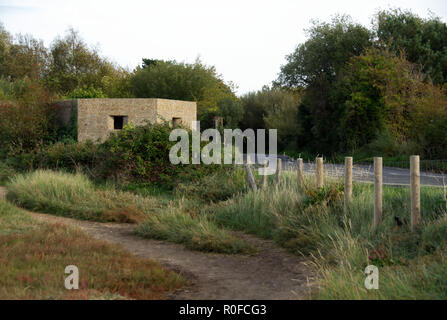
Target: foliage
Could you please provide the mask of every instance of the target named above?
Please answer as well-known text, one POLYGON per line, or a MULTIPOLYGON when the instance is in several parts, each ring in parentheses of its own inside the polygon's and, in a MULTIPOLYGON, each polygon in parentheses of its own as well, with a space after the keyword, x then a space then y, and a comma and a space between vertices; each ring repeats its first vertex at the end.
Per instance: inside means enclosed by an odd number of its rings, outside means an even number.
POLYGON ((298 143, 297 136, 301 134, 301 130, 298 107, 301 94, 298 92, 293 92, 284 90, 272 89, 266 93, 264 99, 268 106, 265 107, 266 113, 264 120, 266 129, 277 129, 278 147, 281 151, 288 148, 296 148, 298 143))
POLYGON ((54 110, 51 106, 53 98, 49 92, 38 83, 27 78, 7 84, 4 80, 0 80, 2 95, 7 97, 9 101, 0 101, 0 157, 7 155, 14 155, 39 149, 54 138, 54 128, 51 123, 54 117, 54 110))
POLYGON ((36 80, 42 80, 46 75, 48 67, 48 52, 43 43, 42 40, 38 40, 29 35, 18 35, 14 38, 7 32, 0 23, 0 78, 6 78, 11 81, 18 80, 27 77, 36 80))
POLYGON ((302 133, 311 137, 299 137, 300 147, 315 148, 317 144, 320 150, 335 151, 336 143, 336 136, 327 133, 337 128, 334 120, 339 117, 337 107, 331 102, 331 90, 332 86, 346 62, 352 57, 361 54, 372 42, 372 33, 364 27, 351 21, 347 16, 335 17, 331 23, 317 23, 308 31, 309 39, 304 43, 299 45, 294 52, 286 57, 288 63, 281 67, 281 71, 275 85, 294 89, 305 87, 305 91, 300 108, 303 115, 302 120, 302 127, 311 129, 302 133), (311 141, 311 145, 302 145, 306 141, 311 141))
POLYGON ((307 32, 309 39, 304 43, 299 45, 294 52, 286 57, 288 63, 282 66, 280 75, 276 83, 287 87, 296 88, 303 86, 308 86, 314 83, 323 82, 331 83, 336 77, 339 71, 350 57, 361 54, 365 48, 371 45, 371 32, 364 27, 355 23, 347 16, 339 16, 334 18, 330 23, 324 23, 314 22, 314 24, 307 32))
POLYGON ((197 198, 206 203, 223 201, 245 191, 247 187, 245 174, 245 170, 241 169, 234 170, 227 168, 223 168, 203 177, 180 182, 176 187, 175 191, 176 195, 191 198, 197 198))
POLYGON ((77 99, 90 98, 105 98, 105 96, 101 89, 96 89, 93 87, 88 87, 88 88, 84 86, 85 87, 78 87, 74 89, 71 93, 67 95, 67 98, 77 99))
POLYGON ((340 180, 328 180, 324 189, 315 189, 314 181, 305 176, 306 189, 298 189, 295 173, 284 173, 279 187, 271 186, 256 193, 250 191, 233 198, 207 212, 219 225, 251 233, 273 240, 290 251, 311 256, 319 272, 320 277, 317 281, 318 290, 314 294, 315 299, 445 299, 447 295, 446 287, 441 285, 447 281, 447 275, 445 271, 447 234, 445 232, 447 208, 443 189, 427 187, 421 189, 421 208, 423 215, 423 223, 419 231, 411 232, 409 224, 409 189, 405 188, 385 186, 383 190, 383 224, 377 229, 373 228, 373 205, 374 194, 372 185, 362 183, 354 184, 353 195, 348 215, 343 213, 343 201, 340 191, 343 187, 340 180), (366 290, 363 285, 365 277, 363 272, 366 266, 373 263, 380 264, 380 290, 366 290), (400 217, 404 224, 396 225, 395 216, 400 217))
POLYGON ((218 108, 217 115, 223 117, 224 127, 225 128, 237 129, 241 120, 243 119, 244 115, 244 109, 242 104, 240 100, 237 100, 233 98, 228 97, 223 99, 218 102, 218 108))
POLYGON ((241 101, 244 107, 244 116, 240 124, 243 129, 250 128, 255 129, 277 129, 278 141, 278 146, 280 150, 288 147, 295 148, 297 143, 296 137, 300 131, 300 123, 298 115, 298 110, 299 100, 301 95, 300 91, 295 91, 277 88, 270 88, 266 86, 262 90, 255 92, 251 92, 241 97, 241 101))
POLYGON ((93 144, 90 140, 86 142, 73 143, 63 143, 59 142, 51 145, 43 149, 33 157, 33 166, 36 168, 49 168, 57 170, 65 170, 71 172, 85 172, 92 176, 94 175, 96 166, 99 161, 98 149, 98 145, 93 144))
POLYGON ((403 11, 399 8, 394 10, 380 11, 376 14, 375 21, 375 27, 378 39, 388 48, 397 55, 404 51, 406 59, 411 62, 422 66, 423 73, 432 79, 433 83, 440 84, 447 82, 447 24, 442 22, 440 18, 432 16, 427 19, 423 19, 409 11, 403 11))
POLYGON ((0 162, 0 185, 2 185, 7 182, 8 182, 11 177, 15 174, 15 170, 6 164, 2 162, 0 162))
POLYGON ((370 144, 381 132, 380 136, 387 139, 382 141, 389 141, 387 150, 381 150, 390 156, 396 153, 397 147, 412 141, 416 142, 420 147, 419 151, 428 157, 438 157, 444 152, 441 146, 446 138, 439 126, 447 121, 447 115, 443 106, 447 105, 447 97, 441 88, 429 82, 423 82, 423 76, 417 68, 401 56, 396 56, 386 50, 370 49, 364 54, 352 58, 345 68, 343 75, 334 87, 334 99, 341 108, 339 132, 340 140, 345 143, 340 147, 350 150, 370 144), (439 140, 435 141, 427 137, 430 128, 439 140))
MULTIPOLYGON (((352 152, 361 149, 363 153, 371 155, 374 150, 389 156, 418 153, 427 158, 442 158, 446 156, 445 145, 446 137, 444 127, 447 122, 445 110, 447 99, 445 89, 436 85, 443 82, 445 48, 444 37, 446 25, 437 18, 422 19, 412 13, 399 10, 379 11, 376 16, 374 30, 368 30, 345 17, 335 17, 331 23, 316 23, 308 32, 309 38, 287 57, 288 63, 282 67, 274 86, 303 91, 296 117, 297 149, 317 153, 352 152)), ((280 145, 282 149, 291 150, 293 146, 280 145)), ((261 115, 262 109, 254 107, 255 112, 261 115)), ((249 104, 245 115, 251 111, 249 104)), ((280 116, 283 122, 288 118, 280 116)))
POLYGON ((68 94, 72 92, 77 88, 89 88, 102 89, 103 83, 103 77, 113 75, 115 66, 100 56, 97 49, 88 47, 82 39, 77 31, 73 29, 69 29, 65 37, 55 39, 50 48, 50 63, 48 75, 45 81, 48 86, 53 90, 62 94, 68 94))
POLYGON ((180 170, 180 166, 171 165, 169 158, 169 153, 170 149, 175 143, 168 140, 171 130, 168 122, 156 125, 150 124, 134 127, 130 124, 126 125, 121 131, 112 134, 100 147, 101 157, 103 159, 101 174, 105 177, 114 177, 118 180, 123 181, 127 179, 131 181, 158 182, 163 181, 168 182, 172 175, 180 170))
POLYGON ((198 116, 201 120, 206 114, 215 113, 219 110, 218 103, 225 98, 235 99, 232 84, 226 84, 217 73, 214 67, 205 66, 198 58, 194 64, 181 63, 174 61, 153 60, 143 59, 143 63, 142 67, 138 67, 130 79, 130 84, 132 92, 136 97, 143 98, 161 98, 192 101, 196 101, 198 106, 198 116))

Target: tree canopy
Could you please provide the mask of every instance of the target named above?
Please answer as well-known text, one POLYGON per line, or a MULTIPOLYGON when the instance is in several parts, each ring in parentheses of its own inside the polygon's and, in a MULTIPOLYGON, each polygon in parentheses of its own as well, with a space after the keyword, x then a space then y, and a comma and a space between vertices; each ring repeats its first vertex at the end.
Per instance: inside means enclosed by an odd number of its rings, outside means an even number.
POLYGON ((441 84, 447 82, 447 25, 438 18, 433 16, 427 19, 423 19, 409 11, 403 11, 399 9, 393 10, 381 11, 376 14, 375 25, 377 36, 382 45, 388 48, 398 56, 403 51, 408 61, 421 65, 424 73, 431 78, 434 83, 441 84))
POLYGON ((219 115, 219 102, 228 98, 236 100, 232 84, 225 83, 221 76, 217 74, 216 69, 205 65, 198 59, 192 64, 174 61, 143 59, 143 65, 137 68, 130 79, 130 83, 132 92, 136 97, 145 98, 162 98, 191 101, 196 101, 198 106, 198 116, 201 119, 212 114, 219 115))

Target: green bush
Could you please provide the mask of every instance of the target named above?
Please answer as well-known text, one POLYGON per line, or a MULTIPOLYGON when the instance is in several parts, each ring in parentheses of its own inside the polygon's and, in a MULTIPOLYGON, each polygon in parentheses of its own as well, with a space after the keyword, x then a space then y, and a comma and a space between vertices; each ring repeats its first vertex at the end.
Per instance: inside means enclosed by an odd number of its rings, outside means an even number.
POLYGON ((78 87, 73 90, 67 97, 68 98, 76 99, 93 98, 105 98, 105 96, 101 89, 97 89, 94 87, 90 87, 84 86, 82 87, 78 87))
POLYGON ((96 165, 101 175, 106 178, 110 177, 120 181, 133 181, 157 183, 158 182, 169 182, 175 174, 179 172, 180 166, 171 165, 169 158, 169 154, 170 148, 176 143, 169 141, 169 136, 172 129, 167 122, 162 124, 150 124, 134 127, 130 124, 126 125, 121 131, 112 134, 99 148, 99 156, 102 161, 96 165))
POLYGON ((112 134, 104 143, 80 142, 60 142, 27 152, 11 155, 4 162, 11 167, 21 171, 37 169, 48 169, 75 172, 81 171, 96 181, 118 181, 123 188, 126 184, 137 186, 162 186, 167 189, 171 189, 179 183, 201 178, 219 169, 220 165, 174 165, 170 163, 169 156, 170 147, 176 143, 168 140, 172 128, 167 123, 157 124, 149 124, 135 127, 129 124, 123 130, 112 134))
POLYGON ((95 167, 100 159, 98 156, 98 146, 89 141, 85 142, 73 143, 56 143, 47 147, 37 154, 35 155, 34 160, 35 162, 34 167, 39 168, 43 168, 57 170, 65 170, 71 172, 82 171, 89 174, 91 176, 95 176, 95 167))

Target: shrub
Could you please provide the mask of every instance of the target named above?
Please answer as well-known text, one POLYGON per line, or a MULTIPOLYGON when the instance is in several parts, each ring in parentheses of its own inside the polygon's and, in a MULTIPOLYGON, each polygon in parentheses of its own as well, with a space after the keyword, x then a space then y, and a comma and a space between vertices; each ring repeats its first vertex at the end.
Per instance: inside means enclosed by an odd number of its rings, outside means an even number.
POLYGON ((180 181, 188 181, 194 178, 202 176, 217 169, 220 166, 214 165, 205 166, 201 165, 172 165, 169 159, 169 154, 171 147, 177 142, 169 141, 169 136, 172 129, 167 121, 160 124, 154 124, 148 123, 143 126, 138 126, 134 127, 130 124, 126 125, 124 129, 111 135, 107 140, 98 147, 98 151, 95 169, 100 176, 104 179, 108 178, 119 181, 122 183, 131 182, 158 184, 173 187, 180 181))
POLYGON ((39 149, 54 138, 54 129, 52 123, 54 116, 54 110, 51 106, 52 96, 46 89, 39 84, 26 78, 21 81, 17 81, 12 84, 12 92, 9 100, 0 102, 0 155, 2 157, 24 153, 39 149))
POLYGON ((91 176, 95 176, 95 171, 94 169, 100 159, 97 154, 98 152, 98 146, 89 141, 88 142, 70 143, 63 143, 59 142, 52 145, 48 146, 34 156, 34 167, 39 168, 43 168, 57 170, 65 170, 71 172, 81 171, 87 173, 91 176))

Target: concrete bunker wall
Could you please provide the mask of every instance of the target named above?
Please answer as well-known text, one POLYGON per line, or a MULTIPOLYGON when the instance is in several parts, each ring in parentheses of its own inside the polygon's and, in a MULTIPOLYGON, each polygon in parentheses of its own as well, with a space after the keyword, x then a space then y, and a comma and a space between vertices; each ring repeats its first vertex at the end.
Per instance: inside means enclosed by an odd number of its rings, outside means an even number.
POLYGON ((143 125, 148 121, 152 123, 166 121, 181 123, 186 127, 191 128, 191 122, 196 120, 197 112, 195 102, 161 99, 77 99, 77 117, 78 141, 84 141, 88 140, 97 141, 98 139, 102 141, 106 139, 112 131, 121 129, 122 126, 129 122, 135 125, 143 125))

